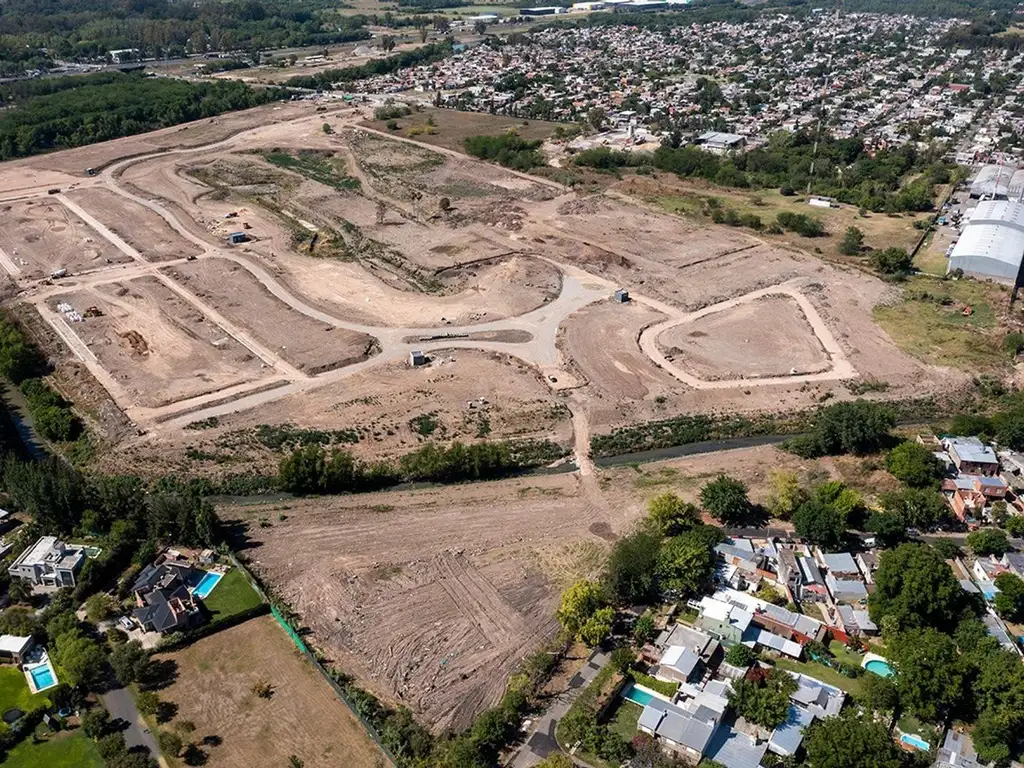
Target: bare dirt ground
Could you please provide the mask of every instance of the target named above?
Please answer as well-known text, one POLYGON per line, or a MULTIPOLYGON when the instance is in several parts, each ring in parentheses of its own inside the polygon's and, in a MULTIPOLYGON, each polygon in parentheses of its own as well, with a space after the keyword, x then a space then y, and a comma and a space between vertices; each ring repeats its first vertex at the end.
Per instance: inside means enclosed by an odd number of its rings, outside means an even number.
POLYGON ((89 213, 101 221, 126 242, 136 249, 148 260, 159 261, 178 259, 199 255, 202 251, 197 246, 181 237, 158 215, 109 190, 99 187, 88 187, 73 191, 67 196, 89 213))
POLYGON ((52 197, 37 199, 0 204, 0 249, 6 257, 3 261, 4 268, 11 276, 34 280, 47 277, 56 270, 65 269, 74 274, 131 260, 104 240, 81 219, 52 197))
MULTIPOLYGON (((519 135, 528 140, 547 139, 560 126, 556 123, 537 120, 526 121, 514 118, 484 113, 462 113, 446 109, 425 108, 397 121, 399 128, 397 135, 414 137, 417 141, 457 151, 463 151, 465 138, 478 135, 500 135, 514 129, 519 135), (428 124, 427 120, 433 120, 433 125, 428 124)), ((369 120, 362 124, 380 131, 391 131, 387 127, 387 121, 369 120)), ((367 110, 371 115, 373 110, 367 110)))
POLYGON ((708 380, 774 376, 822 371, 829 367, 828 358, 798 304, 788 296, 769 296, 750 303, 705 316, 694 321, 666 330, 657 340, 676 361, 684 364, 699 377, 708 380))
POLYGON ((466 726, 475 712, 497 701, 516 662, 554 634, 553 611, 563 584, 590 574, 611 540, 626 531, 642 513, 647 499, 664 490, 675 490, 692 499, 705 481, 724 469, 746 482, 760 483, 774 467, 800 468, 800 460, 769 447, 654 463, 639 471, 626 467, 600 471, 598 496, 571 473, 454 487, 289 502, 280 522, 276 506, 221 507, 220 516, 246 523, 247 555, 253 567, 280 591, 307 621, 316 643, 385 698, 408 705, 435 728, 466 726))
POLYGON ((192 429, 162 432, 109 452, 101 461, 114 472, 118 467, 135 466, 135 471, 156 474, 172 470, 188 474, 214 474, 247 470, 274 472, 282 454, 252 437, 257 426, 289 423, 301 428, 356 431, 360 440, 344 447, 359 457, 368 459, 394 455, 417 448, 427 439, 470 442, 485 437, 492 439, 553 439, 567 445, 572 435, 569 414, 562 399, 553 394, 536 372, 510 356, 473 350, 441 350, 427 367, 412 370, 404 361, 390 362, 308 392, 296 393, 261 406, 219 417, 215 426, 200 430, 192 429), (434 430, 425 435, 414 420, 427 417, 434 430))
POLYGON ((665 315, 645 306, 634 303, 620 304, 605 302, 592 305, 572 316, 564 326, 560 344, 588 382, 595 398, 617 400, 622 399, 639 400, 682 389, 683 385, 656 366, 637 346, 637 338, 641 329, 666 319, 665 315))
POLYGON ((280 355, 300 369, 312 374, 320 373, 349 365, 373 354, 375 341, 372 337, 323 324, 293 310, 270 294, 249 272, 235 264, 218 259, 205 259, 167 269, 167 273, 210 304, 234 322, 252 331, 280 355))
POLYGON ((177 665, 177 677, 173 685, 159 691, 160 699, 177 705, 177 718, 196 723, 195 741, 211 736, 219 737, 220 743, 202 748, 208 758, 204 764, 216 768, 249 768, 253 766, 287 765, 290 755, 298 756, 307 767, 329 768, 340 765, 358 768, 374 768, 383 757, 360 723, 309 662, 305 660, 273 618, 267 615, 205 637, 181 650, 156 656, 160 660, 169 660, 177 665), (258 698, 251 690, 256 682, 269 683, 273 692, 269 699, 258 698))
POLYGON ((89 348, 135 401, 147 407, 158 406, 259 379, 265 374, 265 367, 254 355, 193 307, 152 276, 121 283, 112 283, 57 296, 50 303, 55 307, 58 302, 66 303, 85 316, 81 322, 73 323, 73 331, 89 348), (87 312, 91 308, 99 309, 100 315, 87 312))

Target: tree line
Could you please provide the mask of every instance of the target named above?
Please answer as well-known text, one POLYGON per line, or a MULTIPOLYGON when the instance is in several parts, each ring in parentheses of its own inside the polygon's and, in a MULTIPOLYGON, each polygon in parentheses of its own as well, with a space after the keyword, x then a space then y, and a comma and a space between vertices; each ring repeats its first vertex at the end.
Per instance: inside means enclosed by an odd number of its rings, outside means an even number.
POLYGON ((301 446, 282 458, 279 467, 279 484, 282 489, 299 494, 323 493, 328 494, 378 490, 404 482, 427 482, 448 483, 494 479, 511 475, 554 461, 565 454, 565 449, 548 441, 502 441, 480 442, 466 445, 457 441, 445 446, 430 443, 395 460, 362 461, 357 459, 348 451, 316 445, 301 446))
POLYGON ((343 68, 326 70, 315 74, 290 78, 285 84, 294 87, 321 90, 331 90, 336 82, 345 84, 379 75, 390 74, 399 70, 438 61, 451 56, 453 49, 451 39, 439 42, 431 43, 412 50, 373 60, 364 64, 343 68))
POLYGON ((288 96, 283 89, 254 89, 238 80, 194 83, 176 79, 147 77, 140 73, 107 73, 80 77, 59 78, 39 84, 7 86, 0 94, 6 107, 0 114, 0 161, 55 150, 76 147, 140 133, 264 104, 288 96))

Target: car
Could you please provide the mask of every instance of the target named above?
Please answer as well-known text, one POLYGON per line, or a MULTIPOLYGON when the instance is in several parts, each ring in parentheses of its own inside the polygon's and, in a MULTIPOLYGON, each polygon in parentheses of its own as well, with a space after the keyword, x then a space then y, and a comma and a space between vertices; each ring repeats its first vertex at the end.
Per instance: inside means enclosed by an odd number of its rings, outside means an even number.
POLYGON ((118 619, 117 624, 123 629, 127 631, 131 631, 134 627, 134 621, 130 618, 125 616, 118 619))

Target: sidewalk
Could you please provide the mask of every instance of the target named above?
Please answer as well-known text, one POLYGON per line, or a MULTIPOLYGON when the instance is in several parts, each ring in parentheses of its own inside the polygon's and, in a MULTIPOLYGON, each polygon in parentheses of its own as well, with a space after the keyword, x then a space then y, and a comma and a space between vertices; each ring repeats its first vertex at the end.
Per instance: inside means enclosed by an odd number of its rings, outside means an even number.
POLYGON ((572 704, 586 686, 609 661, 610 657, 606 652, 594 651, 585 665, 569 682, 569 689, 557 697, 548 709, 535 724, 533 730, 514 758, 507 764, 513 768, 530 768, 540 762, 549 755, 560 750, 555 737, 555 731, 558 722, 568 711, 572 704))

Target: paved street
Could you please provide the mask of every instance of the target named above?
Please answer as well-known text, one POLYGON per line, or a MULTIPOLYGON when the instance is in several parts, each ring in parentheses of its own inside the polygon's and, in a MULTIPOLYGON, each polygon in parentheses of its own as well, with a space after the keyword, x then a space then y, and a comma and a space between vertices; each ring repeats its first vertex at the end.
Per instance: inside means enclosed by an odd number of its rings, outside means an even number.
POLYGON ((112 690, 100 696, 100 700, 113 719, 126 721, 129 725, 123 734, 126 743, 129 748, 141 746, 147 748, 153 757, 158 760, 162 768, 167 768, 167 763, 160 754, 155 738, 146 726, 136 706, 131 693, 127 688, 112 690))
POLYGON ((565 715, 574 701, 586 686, 609 661, 609 655, 599 651, 595 651, 580 671, 569 682, 569 689, 557 697, 548 709, 535 724, 532 732, 511 763, 512 768, 530 768, 552 753, 559 750, 555 737, 555 729, 559 720, 565 715))

